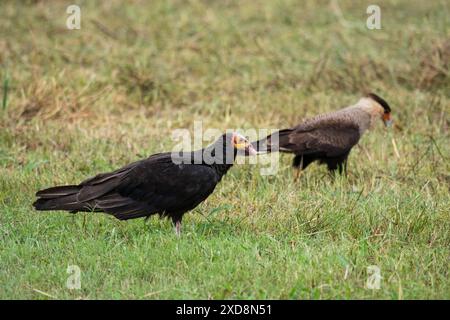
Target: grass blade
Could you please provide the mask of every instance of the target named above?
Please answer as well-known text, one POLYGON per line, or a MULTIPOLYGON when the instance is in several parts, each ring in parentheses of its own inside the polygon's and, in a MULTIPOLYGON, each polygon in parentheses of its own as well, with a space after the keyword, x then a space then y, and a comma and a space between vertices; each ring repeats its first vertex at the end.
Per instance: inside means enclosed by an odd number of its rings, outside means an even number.
POLYGON ((9 78, 6 74, 6 76, 3 82, 3 93, 2 106, 2 110, 5 111, 7 107, 8 92, 9 86, 9 78))

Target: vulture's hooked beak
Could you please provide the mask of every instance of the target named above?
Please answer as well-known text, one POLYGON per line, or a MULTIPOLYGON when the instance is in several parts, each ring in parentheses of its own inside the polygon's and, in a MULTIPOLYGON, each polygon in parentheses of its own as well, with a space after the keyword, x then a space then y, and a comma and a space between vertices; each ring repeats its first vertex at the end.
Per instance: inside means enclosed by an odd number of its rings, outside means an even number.
POLYGON ((255 155, 258 153, 257 152, 253 146, 247 139, 242 136, 238 134, 234 134, 233 137, 233 144, 235 149, 241 154, 243 153, 244 155, 249 156, 255 155))
POLYGON ((390 112, 385 112, 383 115, 382 119, 386 127, 391 127, 393 122, 391 116, 390 112))
POLYGON ((252 144, 248 142, 247 143, 245 147, 245 154, 246 156, 251 155, 249 156, 257 155, 258 153, 254 148, 252 144))

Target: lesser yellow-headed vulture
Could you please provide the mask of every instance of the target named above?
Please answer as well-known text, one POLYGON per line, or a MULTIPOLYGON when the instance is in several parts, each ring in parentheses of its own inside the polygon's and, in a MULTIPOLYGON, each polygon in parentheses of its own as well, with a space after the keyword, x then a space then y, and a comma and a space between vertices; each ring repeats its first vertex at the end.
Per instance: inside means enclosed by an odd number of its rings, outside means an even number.
POLYGON ((146 159, 132 163, 122 168, 112 172, 99 174, 76 185, 58 186, 36 192, 38 199, 33 205, 38 210, 66 210, 72 213, 80 212, 104 212, 122 220, 132 219, 142 217, 148 217, 154 214, 171 218, 175 226, 177 235, 180 234, 182 215, 188 211, 194 208, 207 198, 213 191, 222 178, 232 166, 237 153, 250 154, 256 153, 251 144, 243 137, 236 133, 228 133, 223 135, 213 144, 203 149, 191 152, 170 153, 172 152, 155 154, 146 159))

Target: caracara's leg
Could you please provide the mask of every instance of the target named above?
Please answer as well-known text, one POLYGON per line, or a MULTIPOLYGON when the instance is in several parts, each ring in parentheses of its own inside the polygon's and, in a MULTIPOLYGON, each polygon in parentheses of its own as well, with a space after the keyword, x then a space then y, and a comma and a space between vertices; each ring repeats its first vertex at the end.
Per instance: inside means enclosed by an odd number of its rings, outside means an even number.
POLYGON ((348 152, 347 154, 343 156, 342 161, 341 159, 338 163, 338 169, 340 174, 344 173, 345 176, 347 176, 347 168, 348 152))
POLYGON ((348 171, 347 166, 348 162, 346 158, 343 163, 343 171, 345 176, 348 176, 348 171))
POLYGON ((296 182, 299 180, 300 174, 301 176, 302 171, 301 167, 297 167, 293 170, 295 170, 294 182, 296 182))
POLYGON ((330 173, 334 173, 337 170, 340 175, 342 175, 342 173, 347 173, 346 167, 347 165, 347 158, 348 154, 346 154, 340 157, 330 158, 329 157, 326 161, 327 166, 330 173))
POLYGON ((295 182, 297 182, 299 179, 303 170, 313 161, 313 159, 305 156, 303 155, 296 155, 293 160, 293 166, 295 170, 294 181, 295 182))
POLYGON ((345 163, 341 162, 339 163, 338 164, 338 171, 341 176, 344 170, 344 164, 345 163))
POLYGON ((330 173, 334 173, 337 169, 341 170, 340 167, 335 159, 328 159, 326 163, 327 163, 327 166, 330 173))

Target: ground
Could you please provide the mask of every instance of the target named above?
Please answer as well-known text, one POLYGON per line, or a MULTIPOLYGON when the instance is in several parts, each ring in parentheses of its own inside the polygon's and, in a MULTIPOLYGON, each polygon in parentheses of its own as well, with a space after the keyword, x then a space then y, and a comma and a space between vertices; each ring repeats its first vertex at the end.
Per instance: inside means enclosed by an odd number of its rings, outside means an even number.
POLYGON ((117 298, 158 299, 174 298, 369 299, 449 299, 450 223, 450 169, 449 116, 450 6, 448 1, 377 1, 381 9, 381 30, 368 30, 366 7, 374 1, 131 1, 125 6, 118 1, 76 1, 81 9, 81 30, 68 30, 66 8, 75 1, 2 1, 0 8, 0 244, 0 298, 73 299, 117 298), (366 91, 376 91, 390 103, 396 127, 388 130, 380 123, 360 141, 349 157, 349 177, 329 177, 324 167, 312 165, 294 182, 290 155, 280 155, 280 166, 277 175, 261 176, 259 166, 247 164, 234 166, 207 201, 185 216, 181 238, 176 237, 170 221, 158 219, 123 221, 101 214, 71 214, 63 212, 35 212, 31 206, 36 190, 55 185, 76 183, 99 172, 108 171, 157 152, 170 151, 175 143, 170 134, 181 127, 193 131, 193 121, 202 121, 203 128, 282 128, 294 125, 306 117, 354 103, 366 91), (69 266, 77 266, 81 274, 80 290, 67 288, 66 283, 72 274, 69 266), (377 267, 381 278, 379 288, 366 288, 377 267))

